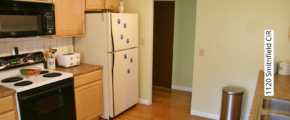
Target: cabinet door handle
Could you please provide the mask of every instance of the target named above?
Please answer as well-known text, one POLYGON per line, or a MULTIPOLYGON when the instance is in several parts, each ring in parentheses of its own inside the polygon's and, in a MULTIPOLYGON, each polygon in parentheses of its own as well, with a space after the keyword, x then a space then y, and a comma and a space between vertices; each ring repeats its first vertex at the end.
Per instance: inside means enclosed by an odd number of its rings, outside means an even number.
POLYGON ((112 6, 111 4, 111 8, 114 8, 113 4, 112 6))

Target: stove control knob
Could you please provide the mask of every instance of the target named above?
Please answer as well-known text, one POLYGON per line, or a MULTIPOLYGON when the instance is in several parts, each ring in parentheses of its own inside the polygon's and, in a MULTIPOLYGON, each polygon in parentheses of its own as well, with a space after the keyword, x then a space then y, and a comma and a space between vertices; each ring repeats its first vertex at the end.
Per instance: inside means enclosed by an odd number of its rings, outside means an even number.
POLYGON ((5 61, 1 61, 0 64, 0 68, 4 66, 6 66, 6 65, 5 61))
POLYGON ((42 56, 40 55, 37 56, 38 61, 43 61, 42 56))
POLYGON ((36 61, 36 57, 34 56, 33 55, 32 60, 34 60, 35 63, 36 61))
POLYGON ((27 58, 23 58, 23 62, 26 63, 27 62, 27 58))
POLYGON ((19 58, 17 61, 17 64, 21 64, 21 60, 19 58))

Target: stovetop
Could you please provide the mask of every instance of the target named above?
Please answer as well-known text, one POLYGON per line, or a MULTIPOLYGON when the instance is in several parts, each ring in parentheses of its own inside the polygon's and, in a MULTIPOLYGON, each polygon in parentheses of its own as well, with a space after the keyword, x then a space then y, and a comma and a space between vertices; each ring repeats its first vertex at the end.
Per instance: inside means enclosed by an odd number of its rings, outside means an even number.
POLYGON ((41 68, 42 71, 48 71, 48 73, 40 74, 36 76, 32 77, 28 77, 20 74, 20 71, 18 71, 22 68, 18 68, 2 71, 0 71, 0 81, 0 85, 16 90, 16 92, 20 92, 38 87, 55 82, 66 79, 67 78, 73 77, 73 74, 71 73, 62 72, 53 70, 44 69, 43 64, 44 63, 40 63, 38 64, 26 66, 24 67, 37 67, 41 68), (15 82, 5 83, 7 82, 1 82, 3 80, 11 77, 22 77, 23 79, 19 81, 15 82), (23 86, 20 83, 21 81, 24 84, 28 84, 30 85, 23 86), (20 86, 19 86, 15 86, 16 83, 19 83, 18 85, 20 84, 20 86), (49 75, 52 73, 53 73, 53 76, 49 75), (31 82, 24 82, 26 81, 31 81, 31 82), (56 78, 54 75, 57 75, 56 78), (49 77, 44 77, 44 76, 48 76, 49 77), (32 84, 31 83, 32 81, 32 84))

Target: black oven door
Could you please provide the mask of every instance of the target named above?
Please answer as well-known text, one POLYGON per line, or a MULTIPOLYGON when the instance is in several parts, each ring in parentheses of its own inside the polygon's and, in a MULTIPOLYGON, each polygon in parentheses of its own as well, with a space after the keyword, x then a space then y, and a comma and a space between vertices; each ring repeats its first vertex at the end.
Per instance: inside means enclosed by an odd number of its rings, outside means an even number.
POLYGON ((38 3, 28 2, 0 0, 0 38, 13 37, 35 36, 48 35, 55 35, 55 23, 54 6, 53 4, 45 3, 38 3))
POLYGON ((68 78, 70 79, 63 80, 43 86, 29 90, 23 92, 17 93, 19 108, 21 120, 76 120, 75 105, 74 95, 73 78, 68 78))

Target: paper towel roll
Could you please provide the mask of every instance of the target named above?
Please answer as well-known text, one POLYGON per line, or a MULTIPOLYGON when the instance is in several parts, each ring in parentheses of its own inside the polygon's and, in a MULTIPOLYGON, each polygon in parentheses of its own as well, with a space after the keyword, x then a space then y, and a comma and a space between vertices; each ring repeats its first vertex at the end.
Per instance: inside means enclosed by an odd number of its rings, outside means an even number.
POLYGON ((286 62, 283 62, 279 63, 279 74, 284 75, 290 75, 290 64, 287 60, 286 62))

